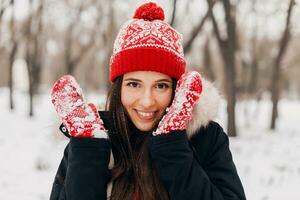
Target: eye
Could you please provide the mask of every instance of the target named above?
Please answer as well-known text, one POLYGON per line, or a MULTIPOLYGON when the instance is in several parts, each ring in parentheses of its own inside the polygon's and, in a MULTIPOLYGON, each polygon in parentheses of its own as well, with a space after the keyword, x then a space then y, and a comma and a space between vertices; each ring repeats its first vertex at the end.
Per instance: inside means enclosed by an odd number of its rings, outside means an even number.
POLYGON ((161 89, 166 89, 170 87, 167 83, 158 83, 156 86, 156 88, 161 89))
POLYGON ((125 85, 131 87, 135 88, 138 87, 139 87, 139 83, 137 82, 129 82, 125 85))

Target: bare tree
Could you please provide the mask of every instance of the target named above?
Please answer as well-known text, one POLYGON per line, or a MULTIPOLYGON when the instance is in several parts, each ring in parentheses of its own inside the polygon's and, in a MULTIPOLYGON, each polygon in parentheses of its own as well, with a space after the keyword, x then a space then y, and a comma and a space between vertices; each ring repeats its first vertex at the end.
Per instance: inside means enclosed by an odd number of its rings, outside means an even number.
POLYGON ((73 55, 72 46, 75 40, 73 36, 74 30, 76 26, 79 21, 81 13, 83 9, 83 3, 81 3, 77 11, 76 12, 76 16, 69 26, 65 35, 65 60, 67 72, 69 74, 74 74, 75 69, 79 58, 73 58, 73 55))
POLYGON ((42 63, 41 64, 42 54, 41 44, 42 32, 42 19, 44 0, 40 0, 37 10, 34 12, 33 4, 33 0, 30 0, 30 5, 29 16, 25 24, 26 51, 25 59, 27 64, 27 68, 29 80, 29 96, 30 100, 29 111, 29 116, 34 116, 34 95, 38 92, 38 88, 40 83, 40 78, 42 63))
MULTIPOLYGON (((258 49, 257 39, 258 30, 257 13, 256 9, 257 1, 253 0, 251 11, 254 16, 254 27, 253 25, 252 33, 249 39, 250 40, 249 44, 244 41, 239 40, 237 45, 238 47, 239 53, 238 55, 241 61, 241 72, 239 76, 240 81, 237 86, 237 93, 243 93, 241 94, 247 97, 245 98, 255 98, 257 94, 258 96, 257 90, 258 72, 259 66, 257 49, 258 49), (242 54, 243 49, 248 52, 246 54, 242 54), (247 46, 243 46, 243 44, 247 44, 247 46), (246 55, 247 57, 243 56, 246 55)), ((237 31, 237 33, 243 34, 242 33, 237 31)), ((249 13, 245 14, 249 16, 249 13)), ((243 40, 247 40, 249 38, 247 38, 243 40)), ((238 37, 239 39, 243 37, 238 37)))
POLYGON ((278 104, 280 93, 281 73, 281 62, 287 49, 290 38, 290 34, 291 24, 290 24, 293 8, 295 4, 295 0, 290 0, 289 5, 287 12, 286 25, 280 41, 278 54, 274 61, 274 65, 272 79, 271 85, 272 101, 273 106, 272 106, 271 129, 275 129, 276 124, 276 120, 278 116, 278 104))
POLYGON ((9 91, 9 95, 10 109, 12 110, 14 109, 13 90, 13 65, 15 58, 15 57, 17 50, 18 45, 16 40, 15 33, 15 22, 14 18, 15 10, 15 4, 14 0, 11 0, 10 3, 11 8, 12 6, 12 11, 10 23, 11 39, 10 44, 9 63, 9 76, 8 81, 9 91))
POLYGON ((235 67, 235 62, 236 40, 236 31, 235 10, 235 6, 230 3, 230 0, 221 0, 224 10, 225 15, 226 27, 227 38, 221 38, 221 36, 218 25, 215 18, 213 11, 213 0, 207 0, 209 11, 210 16, 213 26, 214 32, 216 36, 221 53, 222 58, 224 63, 225 71, 225 86, 227 102, 228 123, 228 132, 229 136, 236 136, 235 113, 236 95, 235 80, 236 76, 235 67))
POLYGON ((31 30, 33 17, 33 0, 30 0, 30 6, 29 15, 27 20, 25 24, 25 35, 24 35, 26 39, 26 53, 25 58, 27 66, 27 69, 29 81, 29 95, 30 101, 29 110, 29 116, 33 116, 33 75, 32 77, 33 71, 33 65, 34 47, 33 42, 32 42, 34 37, 31 30))
MULTIPOLYGON (((80 20, 80 16, 83 11, 85 7, 84 3, 81 3, 77 11, 76 12, 76 16, 74 21, 70 24, 68 29, 66 33, 65 58, 66 65, 68 74, 74 74, 75 71, 78 65, 86 56, 93 47, 95 47, 95 41, 97 36, 98 30, 101 25, 102 20, 101 20, 103 16, 101 12, 99 12, 96 21, 96 25, 92 31, 91 32, 89 38, 90 38, 88 43, 83 45, 82 44, 78 44, 78 36, 74 35, 75 28, 79 25, 80 20), (72 51, 75 44, 79 45, 76 49, 77 54, 72 51)), ((93 1, 92 4, 96 5, 99 11, 102 5, 101 2, 93 1)))
MULTIPOLYGON (((208 9, 208 11, 206 13, 201 19, 198 24, 198 25, 195 26, 192 31, 189 38, 185 43, 183 46, 183 47, 185 54, 188 54, 191 49, 193 43, 197 36, 201 31, 204 25, 206 20, 209 18, 210 14, 210 9, 208 9)), ((215 1, 212 1, 211 4, 211 9, 213 8, 215 1)))
POLYGON ((33 93, 37 93, 38 92, 38 88, 40 84, 41 80, 42 61, 43 55, 43 50, 42 45, 44 40, 43 35, 44 37, 43 30, 43 22, 42 20, 44 8, 44 1, 46 0, 40 0, 40 3, 36 12, 35 17, 35 24, 36 28, 33 33, 34 37, 33 39, 34 51, 34 57, 32 65, 33 67, 33 71, 32 75, 33 79, 33 93))
MULTIPOLYGON (((109 66, 110 56, 113 49, 114 37, 117 31, 116 26, 116 18, 113 3, 114 5, 114 1, 112 0, 113 1, 109 1, 108 10, 109 8, 108 17, 109 23, 102 35, 103 46, 106 47, 105 52, 105 58, 102 64, 105 66, 109 66)), ((104 76, 102 76, 102 84, 106 85, 104 86, 107 92, 110 86, 110 83, 108 79, 109 77, 109 67, 103 67, 102 69, 104 76)))

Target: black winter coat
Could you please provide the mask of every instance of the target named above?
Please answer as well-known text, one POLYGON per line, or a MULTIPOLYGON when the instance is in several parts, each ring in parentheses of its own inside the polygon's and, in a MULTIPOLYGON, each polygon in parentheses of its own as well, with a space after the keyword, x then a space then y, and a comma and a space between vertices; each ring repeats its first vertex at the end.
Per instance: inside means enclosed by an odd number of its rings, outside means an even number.
MULTIPOLYGON (((186 131, 179 131, 164 135, 152 137, 149 143, 150 154, 156 166, 158 173, 168 192, 171 200, 242 200, 246 199, 243 188, 235 167, 229 147, 228 137, 218 123, 210 122, 206 128, 199 129, 199 133, 188 139, 186 131)), ((106 188, 110 178, 110 172, 108 169, 111 145, 109 140, 93 138, 71 138, 69 143, 65 149, 63 158, 58 169, 54 182, 51 194, 50 200, 102 200, 106 199, 106 188)), ((106 125, 107 118, 101 113, 101 117, 106 125)), ((64 127, 60 128, 65 132, 64 127)))
MULTIPOLYGON (((190 121, 188 129, 183 131, 175 131, 165 135, 155 136, 151 136, 148 145, 151 158, 155 165, 159 176, 167 191, 171 200, 246 200, 243 188, 235 167, 229 147, 229 141, 227 136, 219 124, 210 120, 215 114, 211 114, 211 110, 216 108, 215 103, 218 98, 216 90, 208 83, 204 82, 203 87, 204 95, 202 92, 198 105, 194 108, 192 121, 190 121)), ((108 168, 110 158, 111 146, 110 141, 106 139, 90 138, 71 138, 69 143, 65 149, 63 158, 59 166, 52 189, 50 200, 102 200, 107 199, 107 186, 110 179, 110 171, 108 168)), ((107 112, 100 112, 100 115, 103 120, 107 130, 110 130, 110 120, 107 112)), ((62 125, 61 130, 65 135, 69 135, 62 125)))

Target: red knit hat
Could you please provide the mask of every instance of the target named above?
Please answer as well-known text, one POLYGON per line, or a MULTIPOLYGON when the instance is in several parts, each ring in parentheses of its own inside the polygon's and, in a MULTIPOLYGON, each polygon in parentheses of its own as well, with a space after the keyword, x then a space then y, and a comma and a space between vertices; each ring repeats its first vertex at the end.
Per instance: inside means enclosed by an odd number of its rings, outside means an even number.
POLYGON ((114 44, 113 54, 110 60, 110 80, 114 82, 115 78, 126 73, 136 71, 154 71, 162 73, 179 80, 181 75, 185 72, 186 63, 184 59, 183 49, 181 43, 182 37, 180 33, 179 33, 164 21, 164 13, 163 9, 153 2, 142 4, 137 10, 136 9, 133 19, 124 24, 117 37, 114 44))

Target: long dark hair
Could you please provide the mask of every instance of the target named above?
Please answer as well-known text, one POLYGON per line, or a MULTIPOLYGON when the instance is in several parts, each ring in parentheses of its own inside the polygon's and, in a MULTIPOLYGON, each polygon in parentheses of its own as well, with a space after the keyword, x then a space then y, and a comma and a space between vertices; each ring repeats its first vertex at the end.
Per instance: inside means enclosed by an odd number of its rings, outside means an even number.
MULTIPOLYGON (((133 134, 130 127, 131 121, 127 115, 121 101, 121 91, 123 76, 119 76, 113 83, 107 97, 106 110, 110 111, 113 126, 110 136, 112 143, 112 148, 114 156, 114 166, 111 170, 113 186, 110 198, 112 200, 132 200, 136 196, 143 200, 168 200, 169 198, 167 193, 163 185, 158 176, 153 163, 150 158, 147 142, 151 134, 143 134, 142 138, 133 146, 130 139, 133 134)), ((173 80, 173 88, 175 91, 176 84, 176 80, 173 80)))

